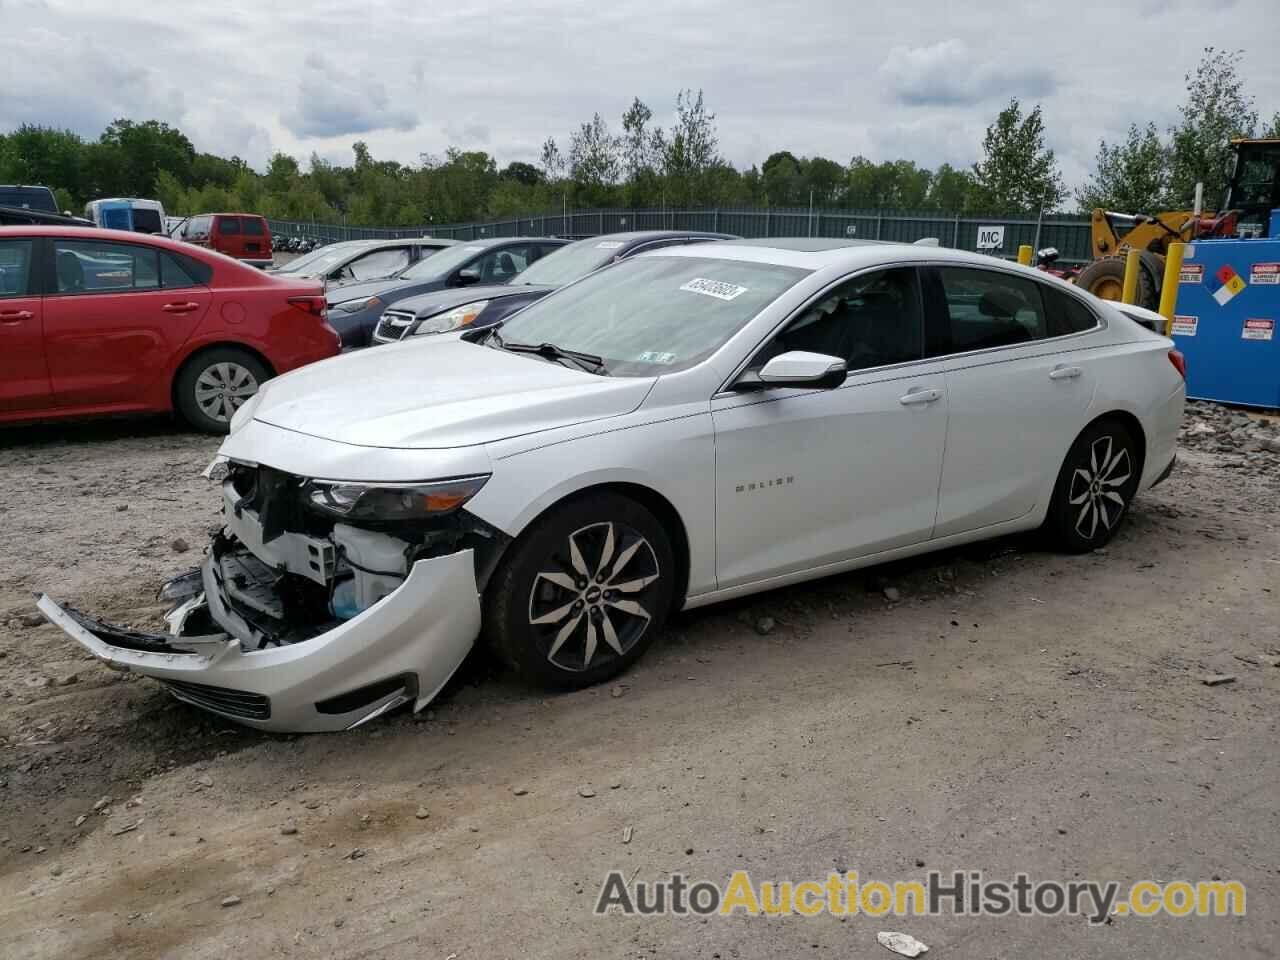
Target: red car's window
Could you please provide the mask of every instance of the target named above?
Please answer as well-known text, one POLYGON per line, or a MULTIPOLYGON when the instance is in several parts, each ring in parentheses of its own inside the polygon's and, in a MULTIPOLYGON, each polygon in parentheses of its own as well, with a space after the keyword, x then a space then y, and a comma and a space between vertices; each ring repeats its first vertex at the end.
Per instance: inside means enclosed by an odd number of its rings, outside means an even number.
POLYGON ((60 294, 121 292, 159 288, 160 284, 158 257, 155 249, 129 244, 89 241, 72 241, 56 240, 55 247, 56 292, 60 294))
POLYGON ((0 244, 0 298, 5 298, 26 296, 29 290, 29 278, 32 244, 32 240, 2 240, 0 244))
POLYGON ((218 217, 218 231, 220 235, 224 236, 241 234, 241 220, 237 217, 218 217))
POLYGON ((261 218, 250 217, 246 217, 241 220, 243 227, 243 234, 251 236, 262 236, 264 233, 264 225, 261 218))

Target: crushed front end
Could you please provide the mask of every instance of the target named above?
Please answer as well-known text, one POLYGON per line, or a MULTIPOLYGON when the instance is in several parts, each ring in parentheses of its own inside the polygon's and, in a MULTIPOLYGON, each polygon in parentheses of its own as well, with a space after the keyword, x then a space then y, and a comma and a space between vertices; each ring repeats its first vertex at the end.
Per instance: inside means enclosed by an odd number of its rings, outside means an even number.
POLYGON ((419 710, 439 692, 471 649, 480 627, 479 587, 499 553, 505 537, 459 508, 484 482, 484 476, 423 483, 365 484, 313 480, 256 464, 224 462, 227 472, 221 484, 225 525, 213 538, 202 566, 163 585, 160 596, 177 604, 166 617, 169 633, 144 634, 100 623, 43 595, 37 605, 47 618, 109 665, 159 679, 180 699, 253 727, 275 731, 310 732, 348 729, 409 701, 419 710))

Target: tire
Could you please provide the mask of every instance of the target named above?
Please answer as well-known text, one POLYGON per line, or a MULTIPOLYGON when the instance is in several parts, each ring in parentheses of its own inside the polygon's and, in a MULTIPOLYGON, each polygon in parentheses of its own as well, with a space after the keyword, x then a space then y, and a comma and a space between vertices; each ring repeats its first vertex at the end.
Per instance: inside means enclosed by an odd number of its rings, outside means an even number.
POLYGON ((1128 429, 1118 421, 1104 420, 1089 426, 1074 442, 1065 459, 1059 473, 1044 527, 1059 547, 1070 553, 1086 553, 1108 543, 1121 524, 1140 482, 1141 458, 1137 443, 1128 429))
POLYGON ((656 518, 638 502, 617 494, 601 491, 553 508, 537 521, 511 546, 485 592, 484 632, 491 645, 527 682, 556 689, 577 689, 599 683, 625 670, 644 653, 659 633, 672 602, 675 568, 670 538, 656 518))
POLYGON ((184 365, 175 382, 175 403, 183 419, 196 430, 215 434, 228 432, 231 418, 236 410, 255 393, 272 374, 262 361, 247 351, 232 347, 217 347, 197 354, 184 365))
MULTIPOLYGON (((1083 268, 1075 279, 1075 284, 1103 299, 1117 302, 1122 299, 1125 265, 1125 257, 1106 257, 1092 262, 1083 268)), ((1158 306, 1159 288, 1159 278, 1153 276, 1151 270, 1140 263, 1138 274, 1137 305, 1152 309, 1158 306)))

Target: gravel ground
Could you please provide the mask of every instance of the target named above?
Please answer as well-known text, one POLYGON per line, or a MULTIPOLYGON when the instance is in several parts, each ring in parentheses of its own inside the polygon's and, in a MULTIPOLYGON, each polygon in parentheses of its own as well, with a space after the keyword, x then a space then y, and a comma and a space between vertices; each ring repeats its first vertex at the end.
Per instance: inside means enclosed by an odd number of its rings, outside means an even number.
POLYGON ((1266 658, 1280 651, 1280 458, 1268 446, 1277 424, 1193 404, 1180 467, 1168 482, 1136 502, 1129 524, 1107 551, 1079 558, 1043 552, 1032 538, 1005 539, 793 588, 678 617, 662 643, 615 685, 553 697, 523 688, 478 654, 430 712, 392 716, 351 734, 293 738, 248 732, 173 701, 153 683, 108 672, 50 626, 30 622, 32 590, 44 590, 112 620, 155 629, 159 581, 196 563, 216 516, 214 491, 199 476, 217 441, 179 432, 164 420, 1 432, 0 581, 0 955, 29 958, 296 956, 408 958, 887 956, 875 933, 905 929, 931 946, 930 958, 1280 955, 1279 671, 1266 658), (1051 879, 1233 878, 1249 885, 1247 918, 1197 920, 924 918, 597 918, 590 912, 608 869, 654 881, 676 871, 721 882, 742 866, 758 881, 856 869, 865 879, 918 879, 929 868, 1051 879), (1199 679, 1216 671, 1237 679, 1211 688, 1199 679))

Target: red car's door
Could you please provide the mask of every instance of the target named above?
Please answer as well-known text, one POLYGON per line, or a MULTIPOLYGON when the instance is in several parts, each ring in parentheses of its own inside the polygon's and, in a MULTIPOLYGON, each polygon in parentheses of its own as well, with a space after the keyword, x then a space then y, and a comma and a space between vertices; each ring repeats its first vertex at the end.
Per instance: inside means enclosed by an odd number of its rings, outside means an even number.
POLYGON ((132 409, 148 408, 148 392, 170 367, 172 355, 196 330, 212 299, 208 288, 190 282, 177 259, 155 247, 131 243, 57 238, 52 241, 55 281, 44 301, 45 345, 53 394, 60 406, 132 409))
POLYGON ((37 291, 34 262, 36 245, 32 239, 0 239, 0 413, 38 409, 50 405, 52 397, 42 329, 42 303, 37 291))

